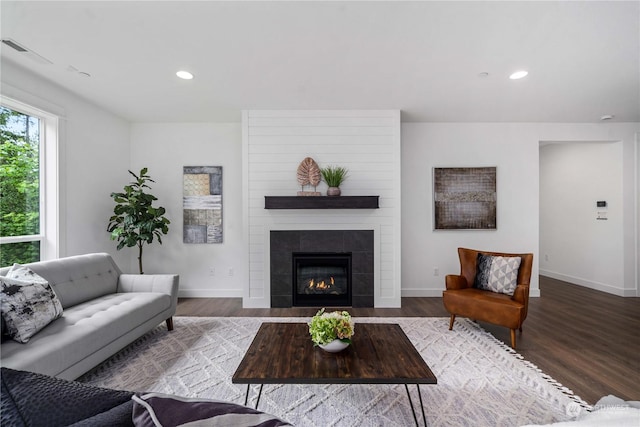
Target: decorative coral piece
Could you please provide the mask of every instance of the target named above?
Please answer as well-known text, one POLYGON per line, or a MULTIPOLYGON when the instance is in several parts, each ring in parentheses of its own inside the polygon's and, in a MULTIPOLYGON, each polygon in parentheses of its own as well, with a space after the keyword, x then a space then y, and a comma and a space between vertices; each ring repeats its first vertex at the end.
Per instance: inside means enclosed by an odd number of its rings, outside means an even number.
POLYGON ((311 185, 315 187, 320 183, 321 179, 321 174, 320 169, 316 162, 310 157, 306 157, 300 164, 297 170, 297 180, 300 185, 304 188, 305 185, 311 185))

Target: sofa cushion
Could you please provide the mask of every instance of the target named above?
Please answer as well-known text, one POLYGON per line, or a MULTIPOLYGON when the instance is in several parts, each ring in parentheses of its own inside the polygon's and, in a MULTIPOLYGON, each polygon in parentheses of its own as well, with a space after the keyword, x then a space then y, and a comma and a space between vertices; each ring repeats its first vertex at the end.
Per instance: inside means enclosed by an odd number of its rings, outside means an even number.
POLYGON ((131 413, 132 407, 131 400, 132 392, 122 391, 100 388, 76 382, 68 381, 30 372, 9 369, 3 367, 1 371, 1 401, 2 407, 0 425, 7 426, 90 426, 95 427, 100 426, 121 427, 132 426, 131 413))
POLYGON ((9 341, 2 343, 2 361, 4 366, 37 372, 55 376, 116 340, 125 334, 167 309, 171 306, 171 298, 168 294, 153 293, 127 293, 111 294, 65 309, 63 316, 51 323, 30 340, 28 351, 24 351, 23 345, 9 341))
POLYGON ((133 406, 133 401, 129 400, 110 409, 79 421, 69 425, 68 427, 97 427, 101 426, 108 427, 129 427, 134 426, 131 417, 133 406))
MULTIPOLYGON (((121 272, 109 254, 105 253, 94 253, 90 254, 72 256, 64 258, 25 264, 36 273, 47 280, 60 300, 64 309, 86 301, 112 293, 117 292, 118 279, 121 272)), ((6 275, 7 267, 0 269, 0 275, 6 275)))
POLYGON ((61 316, 63 310, 59 300, 48 282, 27 267, 14 264, 5 277, 0 276, 0 304, 2 315, 8 335, 16 341, 22 343, 28 342, 30 338, 51 322, 61 316))
POLYGON ((266 427, 290 426, 290 424, 271 415, 243 406, 228 402, 195 398, 186 398, 157 393, 150 393, 132 397, 134 402, 132 419, 136 427, 178 426, 191 426, 224 427, 228 426, 243 427, 257 426, 266 427))
POLYGON ((513 295, 517 284, 518 271, 520 266, 521 261, 521 257, 507 257, 487 255, 479 253, 477 257, 477 270, 475 280, 474 287, 485 290, 509 295, 513 295))

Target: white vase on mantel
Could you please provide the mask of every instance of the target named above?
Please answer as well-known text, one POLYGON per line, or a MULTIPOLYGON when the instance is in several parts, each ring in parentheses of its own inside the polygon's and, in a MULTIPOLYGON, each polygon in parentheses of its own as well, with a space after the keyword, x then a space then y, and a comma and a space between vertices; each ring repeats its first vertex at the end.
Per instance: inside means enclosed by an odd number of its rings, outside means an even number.
POLYGON ((339 196, 341 195, 341 191, 339 187, 329 187, 327 190, 327 196, 339 196))

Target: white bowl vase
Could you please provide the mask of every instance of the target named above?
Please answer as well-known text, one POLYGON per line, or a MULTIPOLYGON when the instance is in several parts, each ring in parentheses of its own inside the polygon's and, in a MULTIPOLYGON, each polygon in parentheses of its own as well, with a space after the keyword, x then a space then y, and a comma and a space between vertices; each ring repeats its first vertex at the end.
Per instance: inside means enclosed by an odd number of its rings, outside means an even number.
POLYGON ((326 344, 320 344, 319 347, 328 352, 334 353, 339 352, 343 350, 349 346, 349 342, 344 342, 338 339, 336 339, 326 344))

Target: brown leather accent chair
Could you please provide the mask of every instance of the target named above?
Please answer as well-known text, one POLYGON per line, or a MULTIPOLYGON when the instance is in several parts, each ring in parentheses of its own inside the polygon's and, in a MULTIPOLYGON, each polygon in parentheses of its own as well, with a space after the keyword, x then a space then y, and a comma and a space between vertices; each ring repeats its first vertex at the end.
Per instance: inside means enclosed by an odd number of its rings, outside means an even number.
POLYGON ((530 282, 533 260, 533 254, 516 254, 482 251, 464 248, 458 248, 461 270, 460 275, 446 275, 446 289, 443 293, 443 302, 446 309, 450 314, 450 321, 449 330, 452 330, 456 316, 461 316, 509 328, 511 332, 511 347, 516 349, 516 328, 522 333, 522 325, 527 315, 530 282), (486 255, 509 257, 521 257, 521 262, 517 277, 517 286, 512 296, 505 294, 475 288, 474 284, 477 268, 477 257, 479 253, 486 255))

